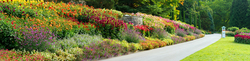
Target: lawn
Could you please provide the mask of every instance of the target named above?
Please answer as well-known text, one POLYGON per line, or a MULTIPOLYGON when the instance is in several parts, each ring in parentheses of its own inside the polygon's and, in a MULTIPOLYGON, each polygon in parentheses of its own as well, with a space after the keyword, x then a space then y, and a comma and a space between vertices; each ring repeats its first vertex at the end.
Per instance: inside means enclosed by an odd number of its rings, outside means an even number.
POLYGON ((221 38, 220 40, 205 48, 187 57, 180 61, 235 61, 250 60, 250 51, 249 53, 250 49, 249 50, 250 45, 248 44, 235 43, 234 41, 234 37, 228 37, 224 38, 221 38))

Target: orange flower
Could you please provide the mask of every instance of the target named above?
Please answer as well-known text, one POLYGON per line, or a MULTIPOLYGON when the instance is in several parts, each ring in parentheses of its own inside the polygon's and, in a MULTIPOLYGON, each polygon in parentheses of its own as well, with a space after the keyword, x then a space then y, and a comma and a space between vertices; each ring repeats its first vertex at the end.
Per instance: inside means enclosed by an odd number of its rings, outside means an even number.
POLYGON ((46 26, 42 25, 44 26, 40 26, 44 28, 46 26))

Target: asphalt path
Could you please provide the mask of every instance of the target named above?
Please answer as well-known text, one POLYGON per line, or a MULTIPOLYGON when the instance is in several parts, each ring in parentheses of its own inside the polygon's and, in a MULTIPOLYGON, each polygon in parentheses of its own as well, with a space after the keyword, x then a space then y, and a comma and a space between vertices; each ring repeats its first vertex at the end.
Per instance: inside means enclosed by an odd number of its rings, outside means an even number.
POLYGON ((179 61, 192 54, 212 44, 217 41, 221 38, 221 34, 211 34, 209 35, 205 35, 205 37, 198 39, 193 40, 188 42, 181 43, 169 46, 167 46, 163 47, 150 50, 142 51, 126 55, 110 58, 102 60, 99 61, 179 61))

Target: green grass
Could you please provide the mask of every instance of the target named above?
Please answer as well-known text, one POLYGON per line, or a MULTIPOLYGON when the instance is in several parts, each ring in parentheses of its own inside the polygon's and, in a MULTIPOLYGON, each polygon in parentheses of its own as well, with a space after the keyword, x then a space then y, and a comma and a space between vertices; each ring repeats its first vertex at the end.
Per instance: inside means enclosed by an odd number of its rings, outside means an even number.
POLYGON ((227 38, 222 38, 218 41, 199 51, 187 57, 180 61, 245 61, 250 60, 250 44, 246 44, 236 43, 234 41, 234 37, 225 37, 227 38))

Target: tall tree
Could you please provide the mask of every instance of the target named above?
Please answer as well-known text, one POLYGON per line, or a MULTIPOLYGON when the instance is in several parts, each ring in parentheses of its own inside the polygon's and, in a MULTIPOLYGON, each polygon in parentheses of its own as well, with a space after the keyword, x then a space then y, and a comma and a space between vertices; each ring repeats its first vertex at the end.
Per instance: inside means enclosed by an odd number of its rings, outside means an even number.
POLYGON ((201 26, 201 19, 200 14, 199 12, 198 19, 199 17, 198 22, 198 28, 201 29, 202 29, 201 26))
POLYGON ((212 14, 209 12, 207 12, 208 15, 211 22, 210 26, 210 30, 213 32, 215 32, 215 27, 212 14))
POLYGON ((189 18, 189 24, 192 25, 192 13, 190 13, 189 18))
POLYGON ((250 22, 246 19, 248 19, 247 16, 248 10, 247 12, 248 8, 249 5, 247 0, 233 0, 232 5, 231 11, 230 14, 231 15, 230 18, 230 26, 236 26, 242 28, 242 27, 246 27, 250 28, 250 26, 248 25, 250 22))
POLYGON ((194 27, 197 27, 197 15, 195 13, 194 18, 194 27))
POLYGON ((208 5, 213 11, 213 15, 214 23, 216 26, 215 27, 216 31, 221 31, 221 27, 224 26, 229 27, 230 15, 230 11, 232 4, 233 1, 229 1, 229 0, 228 1, 222 0, 214 0, 216 1, 206 3, 206 5, 208 5))

